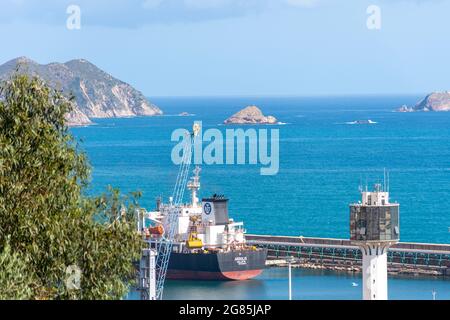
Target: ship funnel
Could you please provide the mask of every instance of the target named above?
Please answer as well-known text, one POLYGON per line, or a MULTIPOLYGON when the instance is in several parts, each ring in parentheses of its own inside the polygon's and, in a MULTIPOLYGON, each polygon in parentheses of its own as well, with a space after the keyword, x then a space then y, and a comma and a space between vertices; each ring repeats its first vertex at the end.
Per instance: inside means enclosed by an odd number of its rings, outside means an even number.
POLYGON ((216 194, 211 197, 202 199, 202 208, 203 206, 202 215, 202 221, 207 222, 212 221, 214 225, 224 225, 228 224, 229 220, 228 209, 228 199, 223 195, 216 195, 216 194))

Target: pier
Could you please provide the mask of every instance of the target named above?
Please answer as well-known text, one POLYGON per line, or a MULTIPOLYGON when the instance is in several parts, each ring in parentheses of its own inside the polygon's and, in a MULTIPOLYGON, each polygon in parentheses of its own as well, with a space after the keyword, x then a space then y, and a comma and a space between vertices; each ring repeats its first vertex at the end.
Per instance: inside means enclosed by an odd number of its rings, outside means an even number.
MULTIPOLYGON (((349 240, 342 239, 284 236, 258 235, 246 235, 247 243, 259 247, 263 247, 268 249, 268 265, 283 265, 286 258, 292 257, 297 258, 298 266, 307 268, 353 272, 360 272, 362 264, 362 254, 358 246, 352 244, 349 240)), ((388 271, 391 274, 406 275, 422 275, 450 277, 450 244, 440 244, 418 243, 401 242, 392 246, 388 252, 388 271)))

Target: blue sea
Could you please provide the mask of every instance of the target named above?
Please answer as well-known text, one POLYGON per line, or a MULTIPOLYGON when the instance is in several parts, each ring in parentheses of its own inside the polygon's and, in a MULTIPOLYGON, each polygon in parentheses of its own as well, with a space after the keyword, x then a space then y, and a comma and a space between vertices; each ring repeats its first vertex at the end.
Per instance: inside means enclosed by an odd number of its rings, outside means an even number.
MULTIPOLYGON (((450 113, 397 113, 392 110, 404 104, 413 105, 421 96, 326 96, 322 97, 225 97, 149 98, 165 112, 164 116, 121 119, 94 119, 96 125, 71 129, 89 156, 92 167, 92 186, 87 192, 98 195, 109 185, 118 187, 124 192, 142 190, 141 206, 153 209, 157 196, 170 197, 178 170, 171 160, 171 151, 176 142, 171 142, 172 131, 179 128, 190 129, 194 121, 202 121, 204 130, 215 128, 224 132, 227 127, 221 125, 226 118, 248 105, 258 105, 266 115, 274 115, 283 125, 265 126, 259 128, 280 129, 280 172, 273 176, 260 176, 260 165, 202 165, 201 195, 223 194, 230 198, 230 214, 235 220, 244 221, 248 233, 282 235, 345 238, 349 238, 349 203, 360 200, 358 188, 362 184, 372 185, 383 181, 384 168, 389 171, 391 200, 399 202, 401 207, 401 241, 450 243, 450 113), (377 124, 347 124, 352 121, 369 119, 377 124), (181 111, 195 115, 185 117, 177 116, 181 111)), ((270 269, 254 282, 226 284, 169 283, 166 291, 169 298, 180 298, 182 294, 199 297, 215 297, 209 293, 223 287, 221 298, 251 298, 250 292, 255 292, 255 298, 284 298, 278 293, 270 294, 268 287, 284 269, 270 269)), ((344 287, 333 294, 329 284, 342 282, 349 283, 357 281, 334 273, 315 274, 298 270, 299 290, 307 287, 301 282, 314 278, 318 286, 312 291, 298 291, 298 298, 360 298, 360 289, 344 287)), ((432 286, 440 286, 441 296, 450 299, 450 281, 392 279, 390 286, 394 298, 431 298, 432 286), (415 288, 422 293, 414 296, 415 288)))

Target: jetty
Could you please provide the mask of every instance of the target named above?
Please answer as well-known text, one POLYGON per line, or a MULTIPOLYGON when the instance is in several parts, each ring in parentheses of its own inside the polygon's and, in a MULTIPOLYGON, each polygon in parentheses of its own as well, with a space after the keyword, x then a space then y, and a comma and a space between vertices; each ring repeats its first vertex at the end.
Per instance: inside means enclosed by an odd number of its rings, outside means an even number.
MULTIPOLYGON (((295 258, 297 267, 348 272, 361 272, 362 260, 362 254, 358 246, 352 244, 350 240, 342 239, 286 236, 256 235, 246 235, 248 244, 269 249, 267 265, 274 266, 287 265, 286 259, 295 258)), ((388 274, 402 275, 450 277, 450 244, 413 243, 407 242, 399 242, 391 247, 388 253, 388 274)))

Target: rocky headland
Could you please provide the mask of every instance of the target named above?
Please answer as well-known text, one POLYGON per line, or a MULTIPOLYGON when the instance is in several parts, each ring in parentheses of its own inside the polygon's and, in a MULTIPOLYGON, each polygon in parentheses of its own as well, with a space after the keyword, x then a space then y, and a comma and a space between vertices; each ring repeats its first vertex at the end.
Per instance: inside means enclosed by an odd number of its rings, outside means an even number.
POLYGON ((434 92, 428 95, 417 103, 415 106, 411 107, 404 105, 397 109, 398 112, 443 112, 450 111, 450 91, 443 92, 434 92))
POLYGON ((68 125, 73 126, 78 126, 91 124, 91 118, 131 117, 136 116, 148 116, 161 115, 162 111, 156 106, 147 100, 141 92, 135 89, 130 85, 122 81, 115 78, 88 61, 83 59, 72 60, 65 63, 53 63, 42 65, 32 60, 25 57, 22 57, 12 60, 0 66, 0 80, 7 80, 13 73, 17 72, 39 77, 52 87, 61 91, 68 97, 73 95, 75 104, 72 112, 66 116, 68 125))

